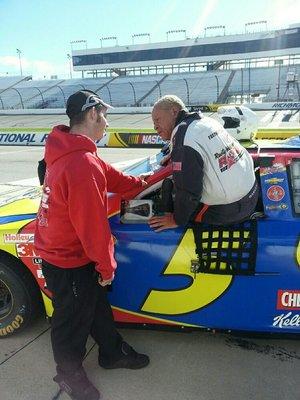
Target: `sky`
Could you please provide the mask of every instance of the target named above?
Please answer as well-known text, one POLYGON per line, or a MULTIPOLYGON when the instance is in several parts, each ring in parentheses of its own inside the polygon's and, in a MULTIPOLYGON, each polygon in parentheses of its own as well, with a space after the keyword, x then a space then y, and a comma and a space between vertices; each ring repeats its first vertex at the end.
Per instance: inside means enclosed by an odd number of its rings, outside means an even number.
MULTIPOLYGON (((300 23, 300 0, 133 0, 88 1, 70 0, 0 0, 0 76, 20 75, 20 55, 23 75, 32 75, 34 79, 49 79, 52 75, 56 75, 60 78, 65 79, 70 77, 70 66, 67 54, 71 53, 71 41, 86 40, 88 48, 100 47, 100 38, 113 36, 117 36, 119 45, 125 45, 132 44, 132 34, 149 33, 152 42, 166 41, 166 32, 170 30, 185 29, 188 37, 204 36, 204 27, 220 25, 226 25, 226 34, 241 33, 245 32, 245 23, 266 20, 268 29, 277 29, 296 23, 300 23), (20 54, 16 53, 19 48, 20 54)), ((185 38, 182 33, 169 34, 169 40, 177 40, 185 38)), ((148 38, 135 38, 135 43, 147 42, 148 38)), ((114 41, 105 41, 102 45, 114 45, 114 41)), ((79 49, 82 44, 73 45, 73 49, 79 49)), ((81 74, 72 72, 73 78, 81 74)))

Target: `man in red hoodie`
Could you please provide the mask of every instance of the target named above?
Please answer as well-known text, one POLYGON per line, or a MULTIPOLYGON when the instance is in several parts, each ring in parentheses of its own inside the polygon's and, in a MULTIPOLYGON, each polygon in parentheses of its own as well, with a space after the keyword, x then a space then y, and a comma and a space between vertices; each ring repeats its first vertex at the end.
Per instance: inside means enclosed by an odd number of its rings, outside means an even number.
POLYGON ((54 310, 51 323, 51 338, 54 357, 57 367, 57 374, 54 378, 55 382, 75 400, 97 400, 100 395, 98 391, 86 377, 82 364, 86 349, 86 341, 90 333, 99 346, 99 365, 106 369, 121 368, 139 369, 149 364, 148 356, 138 353, 122 339, 115 327, 110 305, 107 300, 105 286, 113 282, 116 263, 114 256, 114 245, 107 216, 107 192, 123 193, 133 188, 147 184, 141 179, 126 175, 106 163, 98 157, 95 141, 101 139, 107 126, 106 113, 110 106, 104 103, 96 93, 86 90, 75 93, 68 98, 66 113, 70 119, 70 127, 62 125, 54 127, 47 140, 45 152, 46 171, 41 202, 37 218, 35 237, 35 246, 43 260, 42 268, 48 288, 52 293, 52 299, 54 310))

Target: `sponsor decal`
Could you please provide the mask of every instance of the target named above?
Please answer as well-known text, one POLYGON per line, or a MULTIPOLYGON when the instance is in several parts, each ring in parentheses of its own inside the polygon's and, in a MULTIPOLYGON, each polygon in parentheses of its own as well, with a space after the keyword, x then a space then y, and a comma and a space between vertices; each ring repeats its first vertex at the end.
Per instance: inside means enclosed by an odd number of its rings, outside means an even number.
POLYGON ((14 234, 10 233, 8 234, 3 234, 4 243, 9 244, 10 244, 29 243, 34 241, 34 234, 30 234, 20 233, 14 234))
POLYGON ((144 144, 163 144, 163 142, 159 135, 142 135, 141 138, 141 143, 144 144))
POLYGON ((264 180, 264 183, 275 185, 279 183, 282 183, 284 180, 284 178, 280 178, 275 177, 271 178, 264 180))
POLYGON ((273 166, 269 167, 261 167, 260 170, 260 175, 263 176, 279 172, 284 172, 286 169, 284 165, 285 164, 279 163, 274 163, 273 166))
POLYGON ((218 134, 218 132, 215 132, 211 133, 208 137, 209 141, 210 140, 217 136, 218 134))
POLYGON ((37 278, 40 279, 44 279, 44 277, 43 273, 41 269, 37 269, 36 274, 37 272, 37 278))
POLYGON ((268 199, 272 201, 277 202, 281 201, 284 197, 285 195, 285 191, 282 186, 276 185, 272 185, 267 191, 267 195, 268 199))
POLYGON ((46 140, 48 136, 48 134, 33 133, 23 132, 17 132, 13 133, 0 133, 0 144, 13 145, 44 145, 46 140))
POLYGON ((112 146, 123 147, 143 147, 147 146, 154 147, 161 147, 164 143, 160 136, 153 132, 146 133, 138 132, 134 133, 126 132, 114 132, 114 136, 112 134, 108 143, 108 144, 112 146))
POLYGON ((180 162, 173 162, 172 165, 173 171, 181 171, 182 169, 182 163, 180 162))
POLYGON ((237 147, 236 147, 234 143, 231 143, 231 144, 222 149, 220 153, 215 153, 214 155, 215 157, 218 161, 220 172, 223 172, 231 168, 243 155, 243 150, 237 147))
POLYGON ((42 264, 42 259, 38 257, 34 257, 32 261, 33 261, 33 264, 38 265, 42 264))
POLYGON ((294 314, 291 312, 289 312, 285 314, 283 313, 274 317, 273 322, 273 327, 283 328, 290 327, 300 327, 300 315, 298 314, 294 314))
POLYGON ((17 253, 19 258, 28 257, 39 257, 39 255, 35 253, 34 243, 18 243, 16 246, 17 253))
POLYGON ((0 326, 0 336, 5 336, 12 333, 16 330, 19 329, 24 320, 22 316, 18 314, 11 323, 3 328, 1 328, 1 323, 0 326))
POLYGON ((279 210, 286 210, 288 209, 288 205, 284 203, 280 203, 282 204, 276 204, 266 205, 266 210, 272 210, 270 211, 279 210))
POLYGON ((277 295, 277 309, 284 310, 300 310, 300 290, 278 290, 277 295))
POLYGON ((217 110, 221 105, 222 104, 208 104, 206 105, 193 105, 188 107, 190 112, 195 112, 199 111, 208 112, 216 112, 217 110))
POLYGON ((278 103, 274 103, 272 106, 273 109, 289 109, 287 110, 294 109, 300 109, 300 102, 276 102, 278 103))
MULTIPOLYGON (((50 190, 49 186, 44 186, 39 209, 37 217, 38 223, 40 226, 44 226, 47 227, 48 225, 48 212, 50 201, 49 197, 50 195, 51 190, 50 190)), ((47 178, 47 171, 46 173, 46 180, 47 178)))

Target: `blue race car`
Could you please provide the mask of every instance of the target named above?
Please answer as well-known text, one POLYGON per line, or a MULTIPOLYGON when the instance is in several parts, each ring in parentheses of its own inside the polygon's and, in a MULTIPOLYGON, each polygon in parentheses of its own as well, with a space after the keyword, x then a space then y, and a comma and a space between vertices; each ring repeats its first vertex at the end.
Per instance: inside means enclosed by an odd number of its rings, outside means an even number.
MULTIPOLYGON (((123 323, 156 326, 199 328, 230 331, 300 334, 300 139, 294 138, 276 145, 269 142, 248 148, 255 162, 261 192, 256 212, 251 219, 240 224, 219 227, 200 224, 192 231, 192 226, 155 233, 148 225, 149 216, 163 211, 164 195, 161 189, 163 180, 172 175, 171 165, 160 166, 162 154, 145 159, 127 168, 126 172, 135 175, 152 171, 147 187, 128 193, 122 198, 115 194, 110 194, 108 215, 116 244, 117 274, 109 294, 116 321, 123 323)), ((52 315, 51 294, 46 288, 41 269, 41 260, 33 245, 34 225, 40 194, 40 188, 22 189, 2 200, 0 214, 0 337, 5 337, 25 327, 44 304, 48 317, 52 315)))

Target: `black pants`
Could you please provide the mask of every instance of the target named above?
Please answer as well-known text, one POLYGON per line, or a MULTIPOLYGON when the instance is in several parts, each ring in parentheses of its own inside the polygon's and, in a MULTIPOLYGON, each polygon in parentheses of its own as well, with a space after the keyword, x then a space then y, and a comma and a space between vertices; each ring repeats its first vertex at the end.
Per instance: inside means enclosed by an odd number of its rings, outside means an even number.
POLYGON ((54 357, 57 367, 58 372, 66 374, 71 374, 81 367, 84 356, 86 352, 86 344, 89 333, 99 346, 99 353, 102 357, 112 361, 119 358, 121 354, 121 348, 122 338, 115 328, 111 307, 107 299, 106 289, 100 286, 97 281, 98 277, 93 262, 82 267, 69 269, 60 268, 48 263, 43 260, 42 268, 48 289, 52 292, 52 299, 54 310, 51 323, 51 339, 54 357))
POLYGON ((257 203, 259 194, 259 190, 257 182, 255 182, 252 188, 247 195, 240 200, 233 203, 222 205, 215 205, 209 206, 203 209, 203 204, 197 215, 201 214, 201 220, 196 222, 201 222, 214 225, 224 225, 237 223, 245 220, 249 218, 254 211, 257 203))

